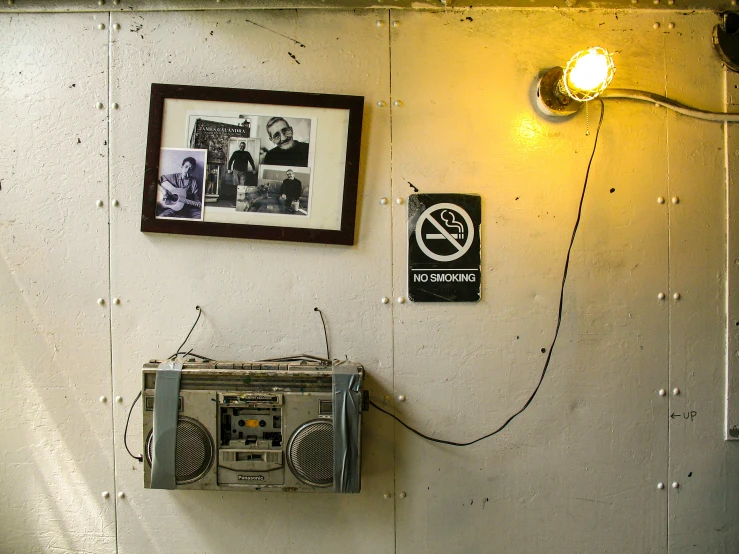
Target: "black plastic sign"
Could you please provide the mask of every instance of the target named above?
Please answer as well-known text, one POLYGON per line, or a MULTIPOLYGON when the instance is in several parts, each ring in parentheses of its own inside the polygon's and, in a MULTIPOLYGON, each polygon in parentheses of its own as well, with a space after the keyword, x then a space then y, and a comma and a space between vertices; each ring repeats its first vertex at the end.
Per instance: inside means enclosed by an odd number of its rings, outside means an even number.
POLYGON ((480 248, 481 199, 479 195, 456 194, 414 194, 409 196, 408 209, 408 297, 413 302, 475 302, 480 300, 481 255, 480 248))

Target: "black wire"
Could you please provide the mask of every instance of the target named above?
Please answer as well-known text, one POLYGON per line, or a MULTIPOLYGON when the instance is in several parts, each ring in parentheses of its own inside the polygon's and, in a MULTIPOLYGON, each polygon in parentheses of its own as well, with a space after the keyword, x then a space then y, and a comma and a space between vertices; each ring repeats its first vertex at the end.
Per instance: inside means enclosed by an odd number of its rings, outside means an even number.
POLYGON ((327 335, 327 331, 325 322, 324 317, 321 310, 317 307, 315 307, 313 311, 317 311, 320 315, 323 326, 324 334, 326 345, 327 356, 325 357, 329 360, 331 359, 329 349, 329 345, 327 335))
POLYGON ((173 358, 177 356, 189 338, 192 332, 197 324, 202 313, 200 306, 196 306, 196 310, 198 310, 198 315, 195 321, 183 342, 178 348, 175 353, 169 358, 173 358))
MULTIPOLYGON (((180 351, 189 338, 197 323, 202 313, 201 307, 197 306, 198 314, 195 321, 182 344, 178 348, 176 352, 168 359, 172 359, 181 354, 188 355, 193 355, 200 358, 204 361, 213 361, 208 358, 191 352, 192 351, 184 352, 180 351)), ((124 432, 124 445, 130 456, 140 462, 143 462, 143 455, 137 456, 133 455, 127 444, 127 432, 131 415, 134 407, 142 393, 139 391, 138 395, 130 407, 124 432)))
POLYGON ((387 414, 413 433, 429 441, 454 446, 468 446, 495 435, 504 429, 531 404, 541 385, 548 369, 554 347, 557 340, 562 321, 563 301, 565 284, 568 272, 571 253, 581 218, 583 204, 590 171, 595 152, 604 115, 604 102, 599 98, 601 105, 601 113, 597 128, 592 152, 588 163, 582 192, 578 208, 577 216, 568 249, 563 274, 559 302, 557 322, 554 336, 539 380, 534 390, 522 408, 512 415, 497 429, 472 441, 462 443, 433 438, 422 433, 406 424, 395 415, 382 409, 370 400, 370 404, 383 413, 387 414))
POLYGON ((133 408, 141 396, 141 391, 139 391, 138 395, 132 404, 128 415, 124 432, 124 445, 130 456, 140 462, 143 462, 143 455, 137 456, 133 455, 129 448, 127 444, 127 432, 131 415, 133 408))

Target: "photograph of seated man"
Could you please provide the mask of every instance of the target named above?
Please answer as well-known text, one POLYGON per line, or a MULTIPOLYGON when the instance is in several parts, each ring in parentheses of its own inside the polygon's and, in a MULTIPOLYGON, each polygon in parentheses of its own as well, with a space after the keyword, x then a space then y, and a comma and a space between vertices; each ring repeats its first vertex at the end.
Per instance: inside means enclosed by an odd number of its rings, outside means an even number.
POLYGON ((260 186, 249 200, 249 207, 246 211, 255 212, 305 216, 309 215, 311 184, 311 169, 306 167, 285 168, 277 166, 270 167, 263 165, 260 170, 260 186))
POLYGON ((171 218, 191 220, 203 220, 202 209, 204 197, 204 187, 206 150, 162 148, 160 152, 160 176, 157 191, 157 199, 156 218, 171 218))

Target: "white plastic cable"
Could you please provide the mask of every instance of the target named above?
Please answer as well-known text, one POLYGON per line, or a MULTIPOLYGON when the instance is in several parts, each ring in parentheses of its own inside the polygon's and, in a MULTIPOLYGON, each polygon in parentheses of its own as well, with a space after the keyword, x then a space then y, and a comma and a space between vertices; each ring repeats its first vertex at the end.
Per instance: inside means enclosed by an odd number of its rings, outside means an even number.
POLYGON ((644 91, 628 89, 608 89, 599 96, 604 99, 628 99, 649 102, 670 109, 686 116, 709 121, 724 122, 739 122, 739 114, 732 114, 717 112, 711 112, 689 107, 663 96, 644 91))

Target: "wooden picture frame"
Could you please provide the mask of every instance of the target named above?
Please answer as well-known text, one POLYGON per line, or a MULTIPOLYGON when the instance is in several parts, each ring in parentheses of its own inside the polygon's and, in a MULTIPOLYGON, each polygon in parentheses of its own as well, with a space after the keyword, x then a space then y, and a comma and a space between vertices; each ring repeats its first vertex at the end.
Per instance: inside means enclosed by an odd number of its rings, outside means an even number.
POLYGON ((141 222, 141 232, 147 232, 354 245, 361 133, 364 97, 353 96, 161 84, 152 84, 141 222))

